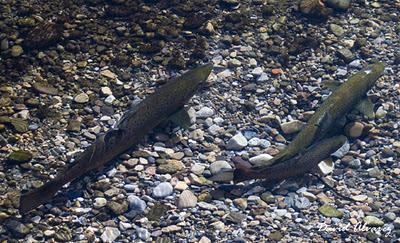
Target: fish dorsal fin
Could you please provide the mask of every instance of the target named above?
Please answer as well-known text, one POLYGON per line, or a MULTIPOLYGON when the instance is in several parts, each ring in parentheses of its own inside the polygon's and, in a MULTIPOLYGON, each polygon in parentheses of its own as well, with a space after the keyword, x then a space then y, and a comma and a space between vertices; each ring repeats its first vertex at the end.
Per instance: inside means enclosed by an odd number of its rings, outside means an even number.
POLYGON ((317 130, 316 134, 317 136, 314 141, 316 141, 320 139, 322 139, 322 137, 326 135, 327 129, 328 131, 333 122, 333 118, 331 114, 331 109, 333 105, 331 104, 324 112, 324 113, 320 118, 315 125, 318 127, 317 130))
POLYGON ((189 114, 190 108, 186 107, 183 107, 170 116, 168 120, 177 125, 183 128, 187 128, 190 127, 193 122, 192 119, 189 114))
POLYGON ((127 119, 131 117, 135 114, 137 113, 141 100, 134 100, 131 104, 131 105, 128 111, 126 111, 115 125, 114 127, 123 129, 125 125, 127 119))

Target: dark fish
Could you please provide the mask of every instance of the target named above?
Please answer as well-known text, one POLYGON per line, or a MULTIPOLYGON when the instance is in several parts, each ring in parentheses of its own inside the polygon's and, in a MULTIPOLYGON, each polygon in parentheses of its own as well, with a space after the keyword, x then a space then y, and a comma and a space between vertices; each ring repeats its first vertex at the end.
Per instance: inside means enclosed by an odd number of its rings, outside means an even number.
POLYGON ((146 134, 162 122, 181 109, 195 93, 201 84, 205 82, 212 69, 212 64, 207 64, 185 73, 181 76, 172 79, 152 93, 136 106, 125 113, 115 128, 99 136, 94 143, 78 156, 74 162, 64 171, 58 174, 56 178, 48 182, 41 187, 25 194, 21 195, 20 204, 20 212, 25 213, 48 201, 67 183, 85 174, 90 171, 101 168, 106 163, 130 148, 138 144, 146 134))
POLYGON ((340 119, 357 106, 362 101, 366 94, 372 87, 383 72, 385 67, 383 63, 376 63, 357 73, 351 77, 329 96, 318 109, 310 119, 305 126, 288 146, 274 157, 268 164, 274 164, 282 162, 295 156, 304 149, 308 147, 315 142, 323 138, 336 127, 336 125, 340 119))

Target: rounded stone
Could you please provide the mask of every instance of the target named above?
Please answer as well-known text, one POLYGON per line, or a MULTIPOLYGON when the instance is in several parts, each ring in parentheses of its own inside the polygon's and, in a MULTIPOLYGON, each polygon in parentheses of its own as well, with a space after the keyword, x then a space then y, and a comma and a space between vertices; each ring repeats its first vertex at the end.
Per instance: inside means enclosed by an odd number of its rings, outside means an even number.
POLYGON ((93 204, 95 208, 99 208, 103 207, 107 204, 107 200, 105 198, 97 197, 99 198, 95 198, 94 203, 95 204, 93 204))
POLYGON ((268 154, 261 154, 256 156, 255 156, 249 159, 249 162, 256 166, 261 165, 267 166, 269 165, 268 161, 272 159, 274 157, 268 154))
POLYGON ((225 161, 219 160, 221 161, 216 161, 211 164, 209 168, 210 172, 215 175, 216 174, 222 170, 223 169, 232 169, 231 165, 226 161, 225 161))
POLYGON ((358 138, 362 135, 364 128, 364 124, 363 124, 359 122, 353 122, 346 125, 345 130, 346 135, 352 138, 358 138))
POLYGON ((129 204, 129 208, 130 210, 134 210, 138 212, 143 213, 147 207, 147 203, 138 197, 134 195, 129 195, 127 199, 129 204))
POLYGON ((117 228, 113 227, 106 227, 102 234, 101 234, 100 238, 101 238, 103 242, 112 242, 116 240, 120 235, 121 234, 119 230, 117 228))
POLYGON ((208 107, 203 107, 198 111, 196 113, 196 117, 201 118, 206 118, 210 117, 214 115, 214 110, 208 107))
POLYGON ((23 54, 23 49, 22 47, 18 45, 14 45, 11 49, 11 56, 16 57, 18 57, 23 54))
POLYGON ((294 120, 292 121, 286 122, 281 124, 281 128, 284 133, 287 134, 292 134, 298 132, 304 127, 305 123, 298 120, 294 120))
POLYGON ((74 97, 74 101, 77 103, 82 103, 80 104, 87 103, 89 100, 89 96, 85 93, 81 93, 79 94, 74 97))
POLYGON ((247 146, 248 145, 248 141, 247 140, 243 135, 242 133, 238 133, 231 138, 230 139, 227 144, 226 147, 227 150, 239 150, 247 146))
POLYGON ((347 10, 350 6, 350 0, 326 0, 326 5, 336 10, 343 11, 347 10))
POLYGON ((177 208, 191 208, 196 206, 197 202, 197 198, 190 190, 186 190, 182 192, 178 200, 177 206, 179 207, 177 208))
POLYGON ((172 185, 168 182, 162 182, 153 189, 153 196, 157 198, 163 198, 168 196, 172 194, 173 190, 173 189, 172 185))

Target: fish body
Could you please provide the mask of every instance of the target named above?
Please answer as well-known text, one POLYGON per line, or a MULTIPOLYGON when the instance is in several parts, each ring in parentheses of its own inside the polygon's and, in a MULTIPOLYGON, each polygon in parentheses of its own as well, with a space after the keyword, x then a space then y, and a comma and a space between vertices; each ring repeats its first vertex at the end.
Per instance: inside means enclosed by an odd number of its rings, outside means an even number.
POLYGON ((136 106, 125 113, 116 127, 99 136, 94 143, 79 155, 71 165, 64 171, 60 173, 52 180, 46 183, 41 187, 25 194, 21 195, 20 202, 20 212, 24 213, 46 202, 53 197, 62 186, 85 174, 90 171, 101 168, 106 163, 127 150, 138 144, 144 137, 148 133, 154 128, 169 117, 181 109, 195 93, 201 84, 205 82, 212 69, 212 64, 206 64, 170 80, 147 97, 136 106))
POLYGON ((274 164, 282 162, 293 157, 316 141, 320 140, 333 129, 335 128, 335 124, 350 111, 364 98, 366 94, 372 87, 383 72, 385 67, 383 63, 376 63, 357 73, 351 77, 345 82, 326 99, 309 120, 305 126, 288 146, 274 157, 268 164, 274 164))
POLYGON ((233 174, 233 182, 239 182, 252 179, 265 179, 266 182, 278 182, 288 178, 302 175, 310 171, 317 166, 319 162, 327 158, 344 144, 347 139, 345 136, 341 135, 324 139, 317 142, 308 148, 301 154, 281 163, 269 166, 263 169, 252 168, 250 164, 242 160, 237 160, 235 165, 236 169, 233 174))

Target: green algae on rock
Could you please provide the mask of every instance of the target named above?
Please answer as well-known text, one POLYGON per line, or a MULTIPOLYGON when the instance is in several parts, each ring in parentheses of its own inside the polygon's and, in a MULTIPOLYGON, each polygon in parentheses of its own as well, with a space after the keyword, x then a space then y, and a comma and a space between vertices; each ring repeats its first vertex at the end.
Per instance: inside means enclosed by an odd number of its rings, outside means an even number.
POLYGON ((25 120, 18 118, 11 118, 3 116, 1 116, 0 119, 0 124, 10 124, 16 131, 21 133, 29 131, 28 130, 28 122, 25 120))
POLYGON ((13 163, 20 164, 28 162, 32 159, 33 156, 32 156, 31 152, 23 150, 17 150, 19 151, 15 151, 10 154, 7 159, 8 159, 9 162, 13 163))
POLYGON ((330 217, 341 218, 343 216, 343 212, 342 212, 338 210, 334 207, 330 205, 326 204, 325 204, 318 209, 320 213, 326 217, 330 217))

